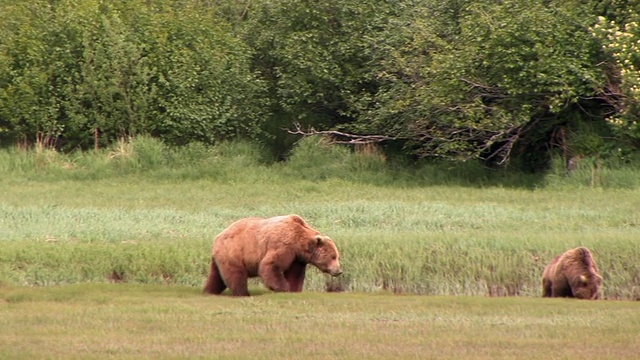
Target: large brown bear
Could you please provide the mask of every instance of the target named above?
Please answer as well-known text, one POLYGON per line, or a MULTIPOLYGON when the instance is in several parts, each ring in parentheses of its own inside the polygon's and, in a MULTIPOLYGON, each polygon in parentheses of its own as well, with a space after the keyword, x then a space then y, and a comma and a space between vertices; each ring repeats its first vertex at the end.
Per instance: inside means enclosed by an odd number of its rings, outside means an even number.
POLYGON ((542 279, 543 297, 568 297, 582 299, 600 299, 600 288, 602 284, 602 279, 597 266, 590 250, 585 247, 578 247, 567 251, 563 254, 555 257, 551 263, 545 268, 542 279))
POLYGON ((316 230, 312 228, 298 214, 268 218, 246 218, 236 221, 218 235, 213 243, 212 252, 211 270, 204 289, 205 293, 220 294, 228 287, 234 296, 249 296, 247 278, 259 276, 270 290, 281 292, 302 292, 307 264, 312 264, 325 273, 337 276, 342 273, 338 250, 332 239, 322 235, 316 230))

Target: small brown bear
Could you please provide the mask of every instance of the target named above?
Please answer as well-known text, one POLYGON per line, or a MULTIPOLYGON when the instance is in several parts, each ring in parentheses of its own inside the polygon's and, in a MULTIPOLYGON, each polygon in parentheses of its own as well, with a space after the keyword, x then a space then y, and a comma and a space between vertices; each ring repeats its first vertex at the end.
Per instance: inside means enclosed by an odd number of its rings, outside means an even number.
POLYGON ((228 287, 234 296, 249 296, 247 278, 259 276, 270 290, 280 292, 302 292, 307 264, 312 264, 322 271, 336 277, 342 273, 339 260, 340 255, 333 240, 310 227, 303 218, 297 215, 288 215, 269 218, 246 218, 236 221, 218 235, 213 243, 211 269, 203 292, 211 294, 220 294, 228 287))
POLYGON ((543 289, 542 294, 543 297, 566 297, 582 299, 600 299, 600 288, 602 284, 602 279, 597 266, 590 250, 585 247, 578 247, 567 251, 563 254, 555 257, 551 263, 546 267, 543 273, 542 284, 543 289))

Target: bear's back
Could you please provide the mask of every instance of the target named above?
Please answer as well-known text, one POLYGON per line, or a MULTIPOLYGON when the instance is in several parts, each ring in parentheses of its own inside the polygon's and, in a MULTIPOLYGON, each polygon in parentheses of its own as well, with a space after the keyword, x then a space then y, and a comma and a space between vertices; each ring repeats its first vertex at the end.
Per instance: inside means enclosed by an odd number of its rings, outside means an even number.
POLYGON ((214 257, 220 260, 225 259, 229 261, 242 261, 248 267, 256 267, 269 249, 276 249, 284 246, 291 247, 295 251, 304 239, 317 235, 319 232, 312 228, 298 215, 285 215, 268 218, 253 217, 241 219, 233 223, 219 234, 214 241, 212 252, 214 257))

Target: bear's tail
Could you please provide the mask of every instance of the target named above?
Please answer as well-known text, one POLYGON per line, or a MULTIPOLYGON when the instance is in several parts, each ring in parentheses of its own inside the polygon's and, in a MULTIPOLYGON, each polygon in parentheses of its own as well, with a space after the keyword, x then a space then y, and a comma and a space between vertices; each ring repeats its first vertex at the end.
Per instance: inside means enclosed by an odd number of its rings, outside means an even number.
POLYGON ((205 284, 204 293, 211 294, 220 294, 226 289, 226 285, 223 280, 218 267, 216 263, 214 258, 212 256, 211 261, 210 273, 205 284))

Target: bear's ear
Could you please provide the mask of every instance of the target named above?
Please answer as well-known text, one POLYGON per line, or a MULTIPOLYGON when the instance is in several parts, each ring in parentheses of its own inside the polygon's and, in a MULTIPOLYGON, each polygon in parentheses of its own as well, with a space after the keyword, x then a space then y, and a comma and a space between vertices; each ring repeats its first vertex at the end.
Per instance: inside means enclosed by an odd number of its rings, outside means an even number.
POLYGON ((321 246, 322 245, 324 240, 323 237, 324 236, 318 235, 315 236, 316 244, 317 246, 321 246))

